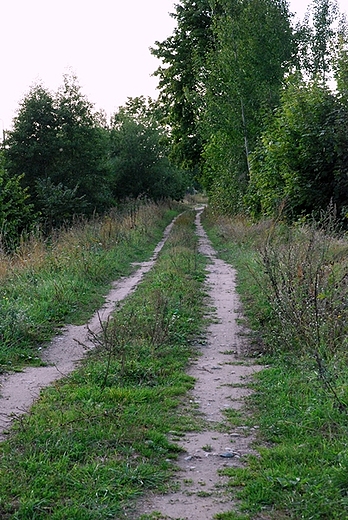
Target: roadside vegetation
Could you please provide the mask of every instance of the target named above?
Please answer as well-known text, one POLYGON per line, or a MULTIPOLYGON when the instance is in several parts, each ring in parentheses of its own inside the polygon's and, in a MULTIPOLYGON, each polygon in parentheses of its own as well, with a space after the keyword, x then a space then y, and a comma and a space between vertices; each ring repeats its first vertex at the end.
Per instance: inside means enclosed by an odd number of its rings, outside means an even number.
POLYGON ((8 440, 0 445, 0 515, 2 519, 68 519, 85 520, 126 517, 123 512, 130 510, 132 499, 153 488, 165 490, 170 484, 170 479, 174 474, 174 462, 178 449, 175 440, 185 431, 197 427, 191 405, 185 406, 185 395, 195 381, 185 373, 186 365, 196 354, 192 341, 202 331, 204 291, 202 287, 205 261, 197 252, 197 238, 194 234, 194 212, 186 211, 176 222, 170 237, 163 249, 153 270, 147 274, 137 290, 104 326, 101 334, 95 338, 95 348, 85 361, 80 369, 43 392, 29 414, 17 422, 8 440))
POLYGON ((312 0, 302 21, 295 19, 287 2, 275 0, 198 0, 181 0, 175 7, 173 17, 177 23, 172 34, 164 41, 155 43, 152 53, 162 61, 155 74, 159 77, 159 101, 163 124, 170 125, 171 158, 179 165, 192 170, 209 196, 210 205, 218 212, 225 214, 248 214, 255 218, 276 217, 285 201, 282 214, 290 221, 312 213, 317 215, 333 201, 341 218, 346 219, 348 188, 347 178, 348 108, 348 29, 346 17, 339 10, 336 0, 312 0))
POLYGON ((89 220, 80 218, 71 226, 63 228, 46 237, 39 233, 23 236, 15 252, 10 253, 2 252, 0 258, 0 372, 18 369, 24 365, 40 363, 39 352, 56 332, 58 327, 66 323, 84 323, 100 307, 112 281, 130 272, 132 262, 146 259, 160 238, 165 227, 180 210, 179 205, 175 203, 160 203, 156 204, 138 200, 128 202, 102 217, 95 217, 89 220))
MULTIPOLYGON (((244 218, 220 218, 210 213, 206 214, 205 225, 214 244, 223 259, 235 266, 238 271, 238 289, 242 298, 246 324, 250 329, 250 354, 265 364, 265 369, 255 377, 254 394, 248 402, 248 408, 253 414, 253 424, 260 425, 256 444, 260 456, 251 456, 245 468, 231 468, 226 471, 230 478, 230 486, 236 488, 243 514, 222 514, 217 517, 226 520, 263 518, 278 520, 282 518, 329 520, 346 518, 348 509, 348 460, 347 437, 348 420, 347 317, 347 258, 348 246, 346 238, 336 227, 333 215, 330 211, 323 217, 321 225, 311 222, 290 227, 270 220, 253 223, 244 218)), ((244 418, 247 427, 249 420, 244 418)))

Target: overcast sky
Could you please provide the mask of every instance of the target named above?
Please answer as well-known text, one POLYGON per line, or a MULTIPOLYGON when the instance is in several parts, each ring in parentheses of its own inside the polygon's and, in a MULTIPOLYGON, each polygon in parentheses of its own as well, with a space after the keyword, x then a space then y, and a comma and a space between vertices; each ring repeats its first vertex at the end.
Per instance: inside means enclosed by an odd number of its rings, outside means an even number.
MULTIPOLYGON (((176 0, 0 0, 1 12, 1 33, 0 130, 9 128, 20 101, 27 93, 31 85, 41 82, 54 93, 62 83, 63 74, 70 70, 77 75, 82 91, 98 109, 103 109, 110 115, 130 97, 141 95, 157 97, 156 89, 157 79, 150 76, 160 63, 148 51, 156 40, 162 41, 173 32, 174 20, 167 14, 173 11, 176 0)), ((291 10, 302 16, 310 0, 290 0, 291 10)), ((343 9, 348 0, 339 0, 343 9)))

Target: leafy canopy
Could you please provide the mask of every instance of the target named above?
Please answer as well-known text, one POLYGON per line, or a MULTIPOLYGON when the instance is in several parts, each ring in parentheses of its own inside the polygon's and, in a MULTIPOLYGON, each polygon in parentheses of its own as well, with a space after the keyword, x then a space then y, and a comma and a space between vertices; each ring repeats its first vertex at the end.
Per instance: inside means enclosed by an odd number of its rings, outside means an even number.
POLYGON ((165 198, 181 199, 186 191, 188 180, 182 170, 172 164, 168 158, 168 140, 166 134, 159 126, 157 117, 158 117, 159 108, 153 100, 142 97, 129 98, 125 106, 120 108, 113 118, 111 128, 111 153, 112 173, 114 180, 114 194, 116 198, 147 196, 154 200, 165 198))

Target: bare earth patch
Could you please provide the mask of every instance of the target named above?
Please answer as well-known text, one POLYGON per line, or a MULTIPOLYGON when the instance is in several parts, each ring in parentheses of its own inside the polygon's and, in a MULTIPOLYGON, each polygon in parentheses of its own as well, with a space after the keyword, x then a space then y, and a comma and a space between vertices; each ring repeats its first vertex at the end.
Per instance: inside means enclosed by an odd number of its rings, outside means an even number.
POLYGON ((138 268, 131 276, 122 278, 113 284, 113 288, 106 297, 105 304, 92 318, 87 324, 80 326, 69 325, 60 331, 60 333, 42 353, 42 361, 47 365, 42 367, 29 367, 18 373, 11 373, 0 376, 0 441, 5 439, 6 433, 15 419, 28 412, 32 404, 38 397, 41 390, 57 380, 69 374, 75 369, 77 364, 84 356, 87 350, 94 348, 90 333, 97 335, 101 328, 100 324, 106 321, 118 303, 135 290, 145 273, 151 269, 155 263, 158 255, 165 243, 176 219, 166 228, 162 239, 156 247, 150 260, 141 264, 137 264, 138 268))
POLYGON ((129 512, 128 516, 137 520, 144 516, 172 520, 211 520, 216 514, 236 509, 237 504, 225 486, 227 480, 218 472, 229 466, 242 466, 244 456, 252 452, 251 445, 257 425, 246 432, 242 427, 229 428, 223 411, 230 409, 238 410, 242 406, 244 397, 249 394, 248 379, 256 372, 263 368, 242 357, 243 348, 241 330, 238 321, 240 314, 240 304, 235 288, 235 270, 228 264, 218 258, 200 222, 201 208, 197 213, 196 221, 197 231, 200 241, 200 252, 209 258, 207 286, 212 306, 215 310, 213 322, 209 325, 205 344, 200 347, 201 355, 187 372, 197 380, 191 398, 206 422, 206 427, 203 432, 189 433, 178 443, 184 451, 178 458, 178 474, 177 491, 168 494, 148 496, 140 504, 135 512, 129 512))

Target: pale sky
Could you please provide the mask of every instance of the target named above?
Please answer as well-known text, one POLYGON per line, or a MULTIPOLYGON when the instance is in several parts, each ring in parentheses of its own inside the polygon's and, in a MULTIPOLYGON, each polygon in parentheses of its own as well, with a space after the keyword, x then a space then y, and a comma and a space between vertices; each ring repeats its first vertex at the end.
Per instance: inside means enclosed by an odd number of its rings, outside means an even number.
MULTIPOLYGON (((28 93, 30 86, 39 82, 55 93, 62 83, 64 74, 71 71, 76 75, 84 93, 97 109, 104 109, 109 116, 130 97, 142 95, 157 97, 157 79, 150 76, 161 63, 150 54, 149 47, 154 45, 156 40, 162 41, 173 32, 174 22, 168 13, 174 11, 175 0, 0 0, 1 18, 0 32, 1 36, 0 131, 10 128, 12 120, 22 98, 28 93)), ((310 0, 291 0, 290 9, 302 17, 310 0)), ((341 10, 347 10, 348 0, 340 0, 341 10)))

